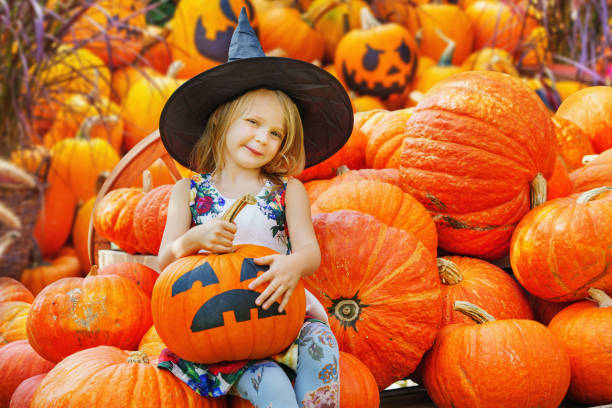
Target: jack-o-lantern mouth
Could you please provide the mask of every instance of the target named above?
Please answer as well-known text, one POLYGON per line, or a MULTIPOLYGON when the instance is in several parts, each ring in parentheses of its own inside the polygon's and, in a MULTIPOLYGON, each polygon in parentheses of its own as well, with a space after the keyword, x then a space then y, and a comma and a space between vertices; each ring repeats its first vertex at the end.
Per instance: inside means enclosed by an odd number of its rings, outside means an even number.
POLYGON ((405 83, 400 83, 400 81, 395 81, 390 85, 386 86, 381 82, 378 81, 370 83, 365 79, 358 82, 356 78, 357 74, 356 69, 349 73, 349 72, 344 61, 342 64, 342 75, 348 87, 362 95, 371 95, 386 99, 393 94, 401 94, 411 82, 412 72, 407 74, 403 78, 405 83))
POLYGON ((243 289, 233 289, 215 296, 207 301, 197 312, 193 319, 191 327, 191 332, 197 332, 224 326, 223 312, 233 311, 237 323, 251 320, 251 309, 257 308, 257 313, 258 319, 282 315, 286 315, 286 311, 278 312, 279 302, 274 302, 272 306, 265 311, 261 306, 256 306, 255 301, 261 292, 243 289))

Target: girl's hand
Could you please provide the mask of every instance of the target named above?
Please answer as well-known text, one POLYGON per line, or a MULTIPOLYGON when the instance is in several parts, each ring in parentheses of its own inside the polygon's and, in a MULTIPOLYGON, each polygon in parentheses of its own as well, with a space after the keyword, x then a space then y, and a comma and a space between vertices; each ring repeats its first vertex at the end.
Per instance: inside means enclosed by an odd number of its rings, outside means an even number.
POLYGON ((213 253, 223 253, 230 252, 233 247, 233 241, 236 230, 236 225, 230 222, 224 221, 220 219, 213 219, 205 223, 192 228, 192 234, 197 237, 198 242, 198 246, 207 251, 213 253))
POLYGON ((276 300, 281 299, 278 311, 282 312, 288 303, 301 277, 300 270, 300 265, 297 265, 296 259, 288 255, 271 255, 254 259, 254 263, 258 265, 270 265, 269 270, 265 272, 249 284, 249 289, 253 290, 265 282, 269 282, 268 286, 258 297, 255 302, 259 307, 263 303, 263 309, 267 310, 276 300))

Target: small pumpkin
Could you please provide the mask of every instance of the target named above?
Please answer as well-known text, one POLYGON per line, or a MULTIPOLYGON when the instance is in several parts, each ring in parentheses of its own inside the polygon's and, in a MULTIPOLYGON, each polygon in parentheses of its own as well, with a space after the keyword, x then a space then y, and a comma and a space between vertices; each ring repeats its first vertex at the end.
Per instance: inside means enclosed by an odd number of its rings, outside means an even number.
POLYGON ((129 65, 115 69, 112 73, 111 92, 111 99, 116 103, 121 104, 127 95, 130 87, 141 79, 146 79, 158 74, 154 69, 146 67, 137 67, 130 65, 129 65))
POLYGON ((143 264, 132 262, 121 262, 118 263, 107 265, 97 270, 97 275, 108 275, 106 274, 121 276, 133 282, 146 294, 151 297, 154 285, 159 275, 156 271, 143 264))
POLYGON ((330 327, 338 342, 340 351, 351 353, 362 361, 371 371, 380 390, 405 377, 415 369, 425 352, 432 345, 441 320, 440 284, 434 259, 426 248, 412 233, 388 226, 372 216, 351 210, 343 210, 318 214, 313 217, 314 230, 321 249, 321 264, 317 273, 304 279, 305 287, 316 296, 328 312, 330 327), (347 239, 347 237, 359 237, 359 239, 347 239))
POLYGON ((60 279, 72 277, 81 277, 81 271, 80 264, 75 250, 70 247, 63 247, 54 258, 41 259, 39 255, 35 253, 34 263, 29 267, 23 271, 20 279, 23 284, 35 295, 41 292, 48 285, 60 279))
POLYGON ((491 406, 509 408, 535 406, 546 408, 556 408, 561 404, 570 383, 570 360, 562 343, 543 325, 535 321, 523 319, 496 319, 482 309, 468 302, 457 301, 454 308, 473 319, 478 325, 458 323, 445 326, 439 332, 434 345, 424 358, 423 378, 427 393, 438 408, 466 408, 491 406), (500 394, 500 386, 503 382, 504 386, 500 394))
POLYGON ((446 42, 446 47, 439 57, 437 64, 436 64, 417 73, 414 85, 414 89, 422 93, 425 93, 441 80, 454 74, 461 72, 465 70, 462 66, 454 65, 452 62, 456 47, 454 40, 446 36, 441 30, 437 29, 436 34, 446 42))
POLYGON ((110 275, 97 275, 94 269, 86 278, 67 278, 54 282, 43 289, 35 299, 27 319, 27 333, 30 344, 42 356, 50 361, 58 362, 77 351, 101 345, 110 345, 125 349, 135 350, 142 337, 152 324, 150 302, 150 298, 131 281, 120 276, 110 275))
POLYGON ((72 239, 75 251, 80 265, 80 269, 83 274, 86 274, 91 268, 88 251, 89 229, 94 204, 95 204, 96 197, 92 197, 88 200, 79 206, 76 215, 72 231, 72 239))
POLYGON ((602 187, 548 202, 528 213, 521 221, 514 232, 510 249, 510 260, 515 276, 524 288, 534 295, 549 301, 568 301, 586 298, 588 288, 593 287, 604 290, 612 290, 612 266, 610 250, 612 243, 612 191, 612 187, 602 187))
POLYGON ((498 48, 485 47, 475 51, 463 62, 462 67, 467 70, 485 70, 505 73, 519 78, 519 74, 514 64, 513 57, 505 50, 498 48))
POLYGON ((404 136, 404 132, 407 120, 410 118, 414 110, 413 108, 407 108, 390 111, 381 111, 371 116, 361 127, 361 131, 366 135, 367 141, 365 150, 366 167, 379 169, 384 168, 399 168, 400 162, 401 147, 404 136))
POLYGON ((149 356, 159 356, 163 350, 167 347, 163 342, 157 333, 155 326, 151 326, 151 328, 146 332, 141 341, 137 350, 145 352, 149 356))
POLYGON ((570 172, 583 166, 582 159, 585 155, 592 155, 594 152, 591 142, 587 135, 574 123, 560 116, 556 115, 552 117, 552 121, 555 127, 555 131, 559 152, 570 172))
POLYGON ((46 373, 52 369, 54 365, 52 362, 46 360, 36 353, 29 344, 27 340, 19 340, 0 348, 0 369, 3 374, 3 380, 0 384, 0 406, 4 407, 8 407, 11 396, 22 381, 36 375, 46 373))
POLYGON ((30 290, 26 287, 20 282, 12 278, 6 277, 0 277, 0 302, 16 301, 20 301, 28 303, 32 303, 34 297, 30 290))
POLYGON ((134 209, 133 222, 133 227, 134 235, 138 242, 139 246, 146 253, 157 255, 160 247, 166 223, 168 209, 168 205, 173 185, 169 184, 165 184, 155 188, 144 194, 134 209))
POLYGON ((597 156, 583 167, 577 169, 571 172, 569 176, 573 186, 574 192, 584 192, 602 186, 612 186, 612 149, 608 149, 597 156))
POLYGON ((186 384, 167 371, 158 369, 155 360, 150 361, 144 353, 137 351, 125 351, 109 346, 99 346, 77 352, 67 357, 49 372, 40 384, 32 399, 31 408, 46 408, 52 406, 68 406, 76 408, 82 408, 94 406, 116 408, 132 405, 144 408, 151 408, 165 406, 172 406, 190 408, 221 408, 227 405, 224 397, 211 398, 198 395, 186 384))
POLYGON ((612 299, 603 291, 591 287, 588 291, 589 300, 577 302, 559 312, 551 321, 548 327, 553 334, 563 343, 568 352, 571 365, 571 380, 568 395, 571 400, 592 406, 609 404, 612 400, 612 382, 609 374, 612 370, 612 358, 609 351, 612 346, 612 299))
POLYGON ((29 408, 34 394, 36 390, 46 375, 46 373, 35 375, 26 379, 20 383, 13 393, 10 400, 9 408, 29 408))
POLYGON ((0 303, 0 344, 3 345, 14 341, 27 339, 26 326, 26 321, 31 308, 31 304, 23 301, 9 301, 0 303))

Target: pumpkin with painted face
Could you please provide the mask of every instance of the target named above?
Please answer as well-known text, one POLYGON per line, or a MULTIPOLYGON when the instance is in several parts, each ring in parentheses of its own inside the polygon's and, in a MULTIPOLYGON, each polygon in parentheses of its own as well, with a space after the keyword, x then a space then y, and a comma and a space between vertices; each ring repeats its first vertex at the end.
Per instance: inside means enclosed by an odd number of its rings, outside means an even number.
POLYGON ((299 333, 305 316, 305 294, 303 284, 299 283, 285 309, 279 313, 280 304, 276 302, 266 310, 255 305, 255 300, 266 287, 267 283, 254 290, 248 289, 249 283, 267 269, 268 265, 256 265, 252 259, 277 253, 273 250, 255 245, 238 245, 232 253, 188 256, 177 260, 166 267, 156 282, 152 297, 152 311, 155 328, 163 342, 177 355, 186 360, 208 364, 224 361, 261 359, 283 351, 293 342, 299 333))
POLYGON ((238 20, 239 13, 242 7, 246 7, 247 13, 252 26, 255 27, 254 16, 254 8, 249 0, 181 0, 176 9, 172 22, 172 32, 169 36, 168 40, 174 60, 181 60, 185 65, 178 75, 181 78, 189 78, 205 70, 227 61, 230 41, 238 20))
POLYGON ((384 99, 403 94, 409 90, 417 64, 417 46, 410 32, 399 24, 392 23, 382 24, 375 19, 368 8, 361 9, 362 29, 353 30, 344 36, 338 45, 335 56, 335 67, 337 72, 350 89, 362 95, 372 95, 384 99))

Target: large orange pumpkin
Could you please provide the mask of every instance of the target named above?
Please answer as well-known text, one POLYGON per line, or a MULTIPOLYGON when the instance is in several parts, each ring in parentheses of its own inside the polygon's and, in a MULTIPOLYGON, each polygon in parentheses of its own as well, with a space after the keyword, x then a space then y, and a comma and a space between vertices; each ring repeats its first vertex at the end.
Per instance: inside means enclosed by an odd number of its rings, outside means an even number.
POLYGON ((227 405, 224 397, 211 398, 198 395, 186 384, 165 370, 157 369, 155 360, 150 361, 144 353, 136 351, 123 351, 115 347, 99 346, 78 352, 66 358, 46 375, 33 397, 31 408, 47 408, 53 406, 68 406, 76 408, 97 407, 119 408, 131 405, 144 408, 165 407, 208 408, 221 408, 227 405))
POLYGON ((439 246, 450 252, 492 259, 500 258, 507 253, 513 229, 530 208, 544 201, 546 193, 545 179, 550 178, 556 158, 556 143, 554 129, 547 109, 536 95, 517 78, 493 71, 470 71, 451 76, 437 84, 418 104, 406 125, 401 154, 401 187, 427 207, 437 225, 439 246))
POLYGON ((612 187, 602 187, 587 192, 553 200, 546 203, 527 214, 517 227, 513 235, 510 252, 510 260, 514 274, 523 287, 535 296, 552 301, 566 301, 586 298, 588 288, 593 287, 604 290, 612 290, 612 254, 610 250, 612 243, 612 191, 612 187))
POLYGON ((168 205, 173 185, 167 184, 155 188, 144 194, 134 209, 133 224, 134 235, 138 241, 140 247, 147 253, 157 255, 159 250, 166 223, 168 209, 168 205))
POLYGON ((569 386, 570 374, 570 361, 564 346, 545 326, 532 320, 520 319, 495 320, 491 315, 467 302, 458 302, 457 309, 467 314, 479 324, 473 325, 458 323, 441 328, 433 348, 425 355, 423 367, 423 380, 428 393, 436 406, 442 408, 452 408, 494 407, 503 408, 530 407, 558 408, 569 386))
POLYGON ((612 369, 612 356, 610 352, 612 348, 612 300, 605 292, 591 288, 588 292, 592 301, 582 301, 571 305, 559 312, 552 320, 549 325, 550 331, 559 338, 566 348, 569 354, 571 366, 571 381, 568 395, 572 400, 589 405, 603 405, 612 402, 612 383, 610 376, 612 369))
POLYGON ((612 148, 600 154, 586 165, 571 172, 569 176, 573 186, 574 192, 584 192, 598 187, 607 186, 612 186, 612 148))
POLYGON ((8 407, 11 396, 20 383, 28 378, 42 373, 46 373, 52 369, 54 365, 52 362, 46 360, 36 353, 29 344, 27 340, 19 340, 0 348, 0 371, 3 379, 0 383, 0 406, 4 407, 8 407))
POLYGON ((79 260, 74 249, 70 247, 63 247, 56 256, 52 258, 42 259, 35 258, 33 264, 23 271, 20 280, 35 296, 39 293, 48 285, 62 278, 77 277, 81 277, 81 270, 79 260))
POLYGON ((153 320, 160 338, 175 354, 184 359, 204 363, 215 363, 223 361, 264 358, 284 350, 295 340, 303 323, 305 312, 305 294, 301 282, 296 288, 285 310, 279 313, 277 301, 267 310, 255 305, 255 300, 268 284, 263 285, 255 290, 248 289, 248 284, 268 267, 254 264, 252 259, 277 253, 273 250, 256 245, 239 245, 233 252, 224 254, 196 255, 180 258, 166 267, 158 279, 153 291, 152 302, 153 320))
POLYGON ((20 282, 12 278, 6 277, 0 277, 0 302, 15 301, 20 301, 30 303, 34 300, 33 294, 20 282))
POLYGON ((556 116, 562 117, 573 122, 587 134, 591 141, 595 153, 600 153, 608 149, 612 148, 612 114, 612 87, 608 86, 594 86, 579 90, 566 98, 561 104, 556 112, 556 116))
POLYGON ((14 341, 27 339, 26 326, 26 321, 31 308, 31 303, 20 301, 9 301, 0 303, 0 345, 6 344, 14 341))
POLYGON ((113 264, 107 265, 97 270, 98 275, 108 275, 106 274, 121 276, 135 283, 146 294, 150 297, 152 294, 153 288, 159 275, 156 271, 143 264, 132 262, 121 262, 113 264))
POLYGON ((112 275, 95 275, 91 274, 84 278, 67 278, 57 281, 43 289, 36 298, 28 315, 27 326, 28 339, 33 348, 42 356, 50 361, 57 362, 77 351, 101 345, 110 345, 130 350, 136 349, 142 337, 152 324, 149 297, 131 281, 123 277, 112 275))
POLYGON ((340 210, 354 210, 371 215, 390 226, 410 232, 424 244, 434 258, 437 253, 437 232, 433 221, 425 208, 415 199, 407 193, 403 192, 399 187, 380 181, 363 180, 354 182, 346 182, 330 187, 318 197, 311 207, 312 215, 323 213, 328 213, 340 210))
POLYGON ((409 232, 387 226, 372 216, 349 210, 342 210, 331 213, 322 213, 313 217, 315 232, 321 248, 321 265, 316 273, 304 279, 306 288, 314 294, 328 311, 330 326, 338 342, 340 350, 353 354, 369 368, 374 376, 380 390, 405 377, 415 369, 425 352, 432 344, 439 327, 441 316, 440 284, 434 259, 424 245, 409 232))
POLYGON ((438 258, 438 267, 442 284, 443 313, 442 324, 445 325, 453 323, 474 323, 469 317, 453 309, 455 300, 462 300, 481 305, 499 319, 533 319, 533 315, 528 301, 521 288, 514 279, 499 267, 479 259, 466 257, 450 256, 438 258))

